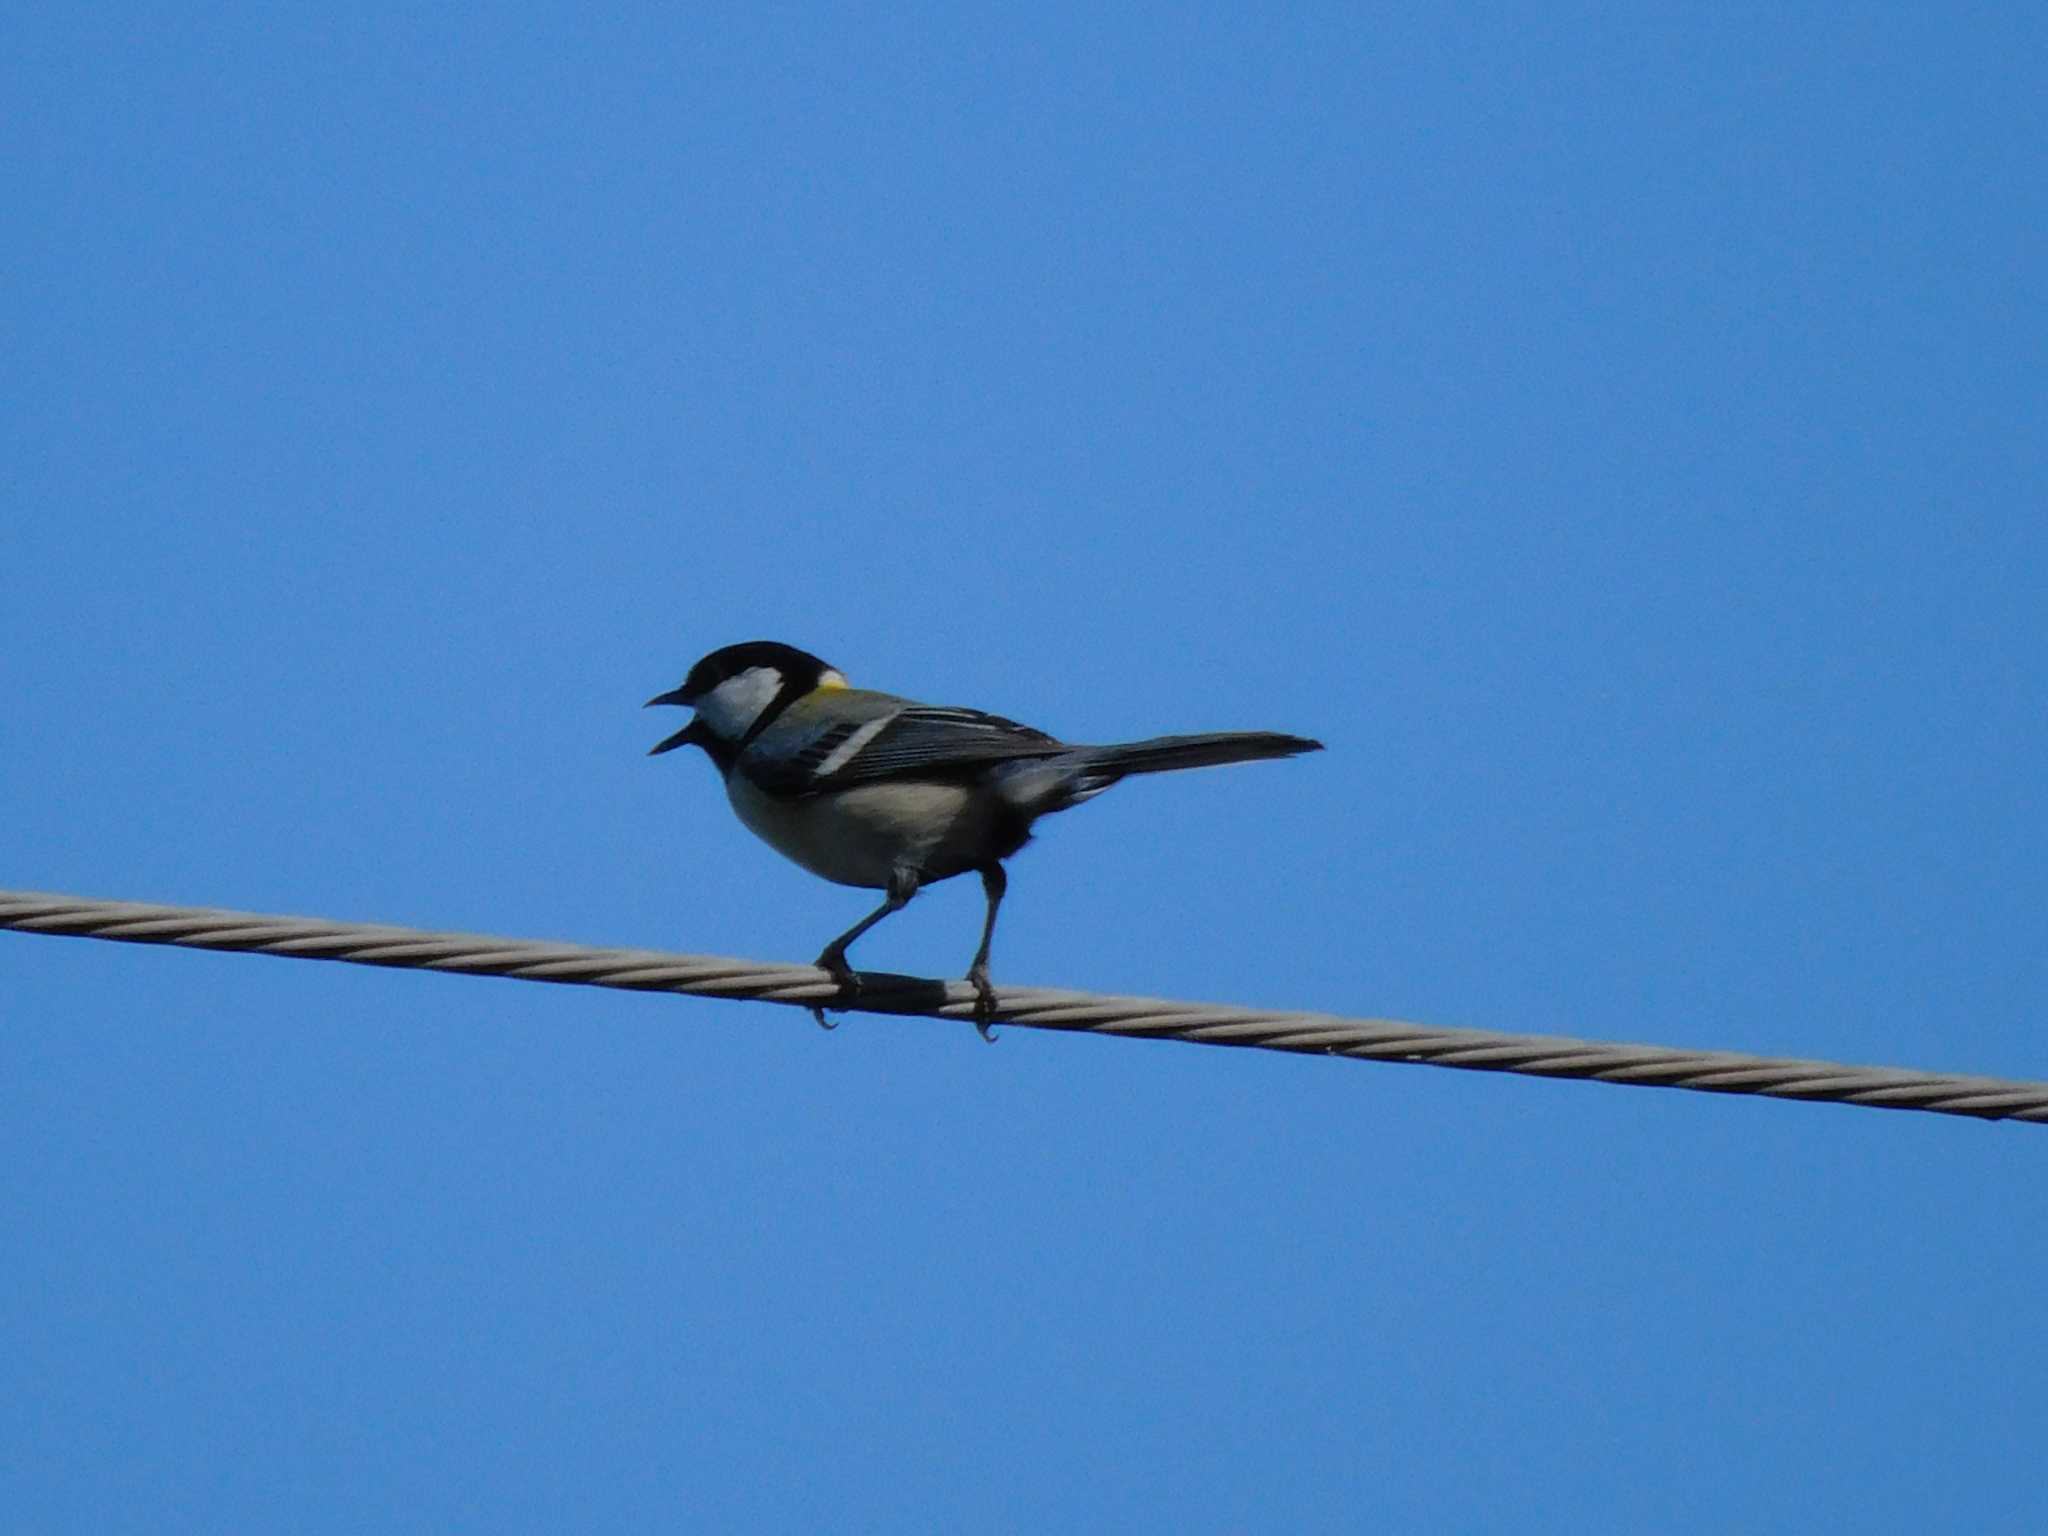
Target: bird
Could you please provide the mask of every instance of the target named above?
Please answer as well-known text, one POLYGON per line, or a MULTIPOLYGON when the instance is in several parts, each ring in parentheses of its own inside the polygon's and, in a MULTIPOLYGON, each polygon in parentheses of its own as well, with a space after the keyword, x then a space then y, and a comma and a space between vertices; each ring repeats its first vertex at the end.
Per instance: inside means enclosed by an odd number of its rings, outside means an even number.
MULTIPOLYGON (((716 649, 692 665, 681 685, 648 700, 646 707, 682 706, 695 712, 689 723, 651 747, 650 757, 690 745, 701 748, 721 775, 732 808, 746 828, 795 863, 830 882, 884 891, 882 903, 826 946, 816 961, 848 995, 858 993, 859 980, 846 959, 849 946, 931 884, 973 871, 981 878, 987 904, 980 940, 966 977, 976 993, 975 1021, 985 1039, 997 1004, 988 966, 997 915, 1008 885, 1003 862, 1024 847, 1038 818, 1079 805, 1133 775, 1294 756, 1323 749, 1319 741, 1276 732, 1248 731, 1165 736, 1108 745, 1073 744, 999 715, 854 688, 840 670, 804 650, 775 641, 751 641, 716 649)), ((822 1006, 813 1015, 829 1029, 822 1006)))

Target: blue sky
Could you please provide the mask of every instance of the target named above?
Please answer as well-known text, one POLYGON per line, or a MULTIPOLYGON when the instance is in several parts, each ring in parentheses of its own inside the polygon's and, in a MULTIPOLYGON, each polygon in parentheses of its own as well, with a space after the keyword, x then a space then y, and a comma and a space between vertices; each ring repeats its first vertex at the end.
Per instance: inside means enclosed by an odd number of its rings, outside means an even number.
MULTIPOLYGON (((672 724, 637 707, 718 644, 772 636, 822 653, 862 684, 997 710, 1083 741, 1236 726, 1318 735, 1322 756, 1134 783, 1050 824, 1013 865, 997 979, 1998 1074, 2048 1077, 2048 840, 2038 796, 2048 758, 2042 20, 2036 7, 909 8, 216 6, 190 16, 119 4, 25 14, 1 54, 0 415, 0 886, 802 960, 867 907, 750 841, 702 761, 643 756, 672 724)), ((1196 1049, 856 1018, 829 1036, 792 1011, 0 935, 0 1503, 35 1531, 734 1529, 1542 1530, 2033 1529, 2048 1422, 2048 1138, 2037 1128, 1196 1049)), ((958 975, 980 912, 973 881, 935 888, 856 951, 875 968, 958 975)))

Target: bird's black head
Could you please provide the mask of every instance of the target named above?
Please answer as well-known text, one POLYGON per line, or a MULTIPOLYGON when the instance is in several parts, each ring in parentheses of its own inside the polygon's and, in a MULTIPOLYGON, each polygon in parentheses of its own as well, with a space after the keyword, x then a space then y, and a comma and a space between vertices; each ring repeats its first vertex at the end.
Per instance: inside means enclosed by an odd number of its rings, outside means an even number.
POLYGON ((723 683, 757 669, 772 669, 787 683, 807 691, 816 686, 826 674, 836 671, 819 658, 790 645, 771 641, 751 641, 723 647, 703 657, 691 668, 674 701, 694 706, 723 683))
POLYGON ((723 769, 752 737, 791 703, 819 687, 846 687, 843 675, 816 656, 780 642, 752 641, 720 648, 697 661, 680 687, 649 700, 648 705, 680 705, 697 711, 691 723, 650 750, 656 755, 690 743, 704 747, 723 769))

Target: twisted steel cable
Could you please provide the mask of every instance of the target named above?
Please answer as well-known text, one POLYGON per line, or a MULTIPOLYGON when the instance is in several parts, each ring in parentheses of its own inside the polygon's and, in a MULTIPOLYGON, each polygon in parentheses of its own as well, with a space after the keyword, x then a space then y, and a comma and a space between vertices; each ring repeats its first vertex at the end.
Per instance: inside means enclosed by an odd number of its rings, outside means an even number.
MULTIPOLYGON (((1927 1111, 1980 1118, 2048 1122, 2048 1083, 1479 1030, 1035 988, 1000 988, 992 1023, 1649 1086, 1927 1111)), ((231 911, 0 890, 0 929, 551 982, 964 1020, 974 1019, 975 993, 966 983, 865 972, 858 994, 847 998, 827 973, 811 965, 766 965, 741 959, 578 945, 231 911)))

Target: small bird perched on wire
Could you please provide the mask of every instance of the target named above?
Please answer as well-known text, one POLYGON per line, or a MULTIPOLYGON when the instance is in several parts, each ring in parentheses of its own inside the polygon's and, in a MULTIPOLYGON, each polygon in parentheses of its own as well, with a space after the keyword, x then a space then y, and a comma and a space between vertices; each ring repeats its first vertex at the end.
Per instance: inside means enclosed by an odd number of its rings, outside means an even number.
POLYGON ((976 1020, 984 1035, 996 1002, 987 970, 992 936, 1007 882, 1002 862, 1024 846, 1036 818, 1077 805, 1131 775, 1289 756, 1322 749, 1318 741, 1273 732, 1233 732, 1170 736, 1105 746, 1067 744, 1039 730, 978 710, 922 704, 893 695, 851 688, 843 674, 813 655, 782 643, 759 641, 723 647, 695 663, 682 685, 647 702, 694 709, 690 723, 651 748, 652 756, 689 744, 702 747, 722 775, 733 809, 749 830, 804 868, 830 881, 885 891, 883 904, 828 944, 815 962, 851 993, 859 985, 845 957, 849 944, 908 903, 922 886, 973 870, 980 875, 988 901, 981 939, 967 975, 977 994, 976 1020))

